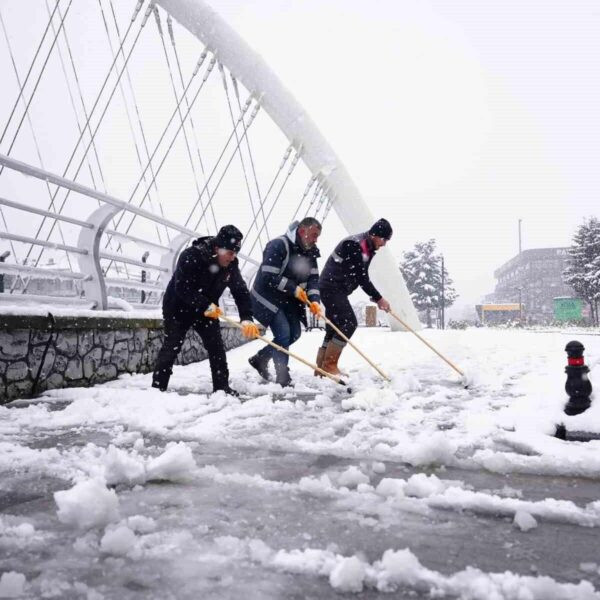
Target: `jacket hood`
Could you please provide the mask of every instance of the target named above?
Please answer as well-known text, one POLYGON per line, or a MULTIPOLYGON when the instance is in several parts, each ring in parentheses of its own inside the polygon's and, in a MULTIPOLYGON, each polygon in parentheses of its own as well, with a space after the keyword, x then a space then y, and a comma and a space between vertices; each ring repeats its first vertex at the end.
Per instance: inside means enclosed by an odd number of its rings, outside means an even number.
POLYGON ((204 236, 195 239, 192 243, 192 247, 193 247, 200 251, 205 258, 208 259, 214 256, 214 236, 204 236))
MULTIPOLYGON (((289 225, 285 235, 289 240, 292 244, 296 244, 297 234, 299 223, 300 222, 296 220, 289 225)), ((321 256, 320 251, 316 245, 309 249, 306 249, 302 247, 302 251, 309 255, 317 257, 317 258, 321 256)))
POLYGON ((299 221, 296 220, 289 225, 285 235, 286 235, 291 242, 294 243, 296 242, 296 236, 299 224, 299 221))

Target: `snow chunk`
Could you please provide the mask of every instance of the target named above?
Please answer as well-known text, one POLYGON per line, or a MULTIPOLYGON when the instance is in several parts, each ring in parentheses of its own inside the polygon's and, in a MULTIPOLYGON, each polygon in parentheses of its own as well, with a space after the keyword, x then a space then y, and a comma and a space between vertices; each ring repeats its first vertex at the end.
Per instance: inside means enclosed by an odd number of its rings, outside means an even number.
POLYGON ((0 579, 0 598, 16 598, 20 596, 24 593, 24 588, 26 581, 25 575, 17 572, 11 571, 3 573, 0 579))
POLYGON ((119 526, 117 528, 107 531, 101 540, 100 547, 101 551, 107 554, 118 556, 124 556, 134 548, 137 539, 135 534, 132 530, 125 526, 119 526))
POLYGON ((405 496, 404 489, 406 485, 406 481, 402 479, 387 478, 383 478, 378 485, 375 491, 379 495, 386 497, 393 497, 402 498, 405 496))
POLYGON ((379 388, 370 388, 359 391, 350 398, 342 400, 341 405, 344 410, 351 410, 356 409, 363 410, 367 410, 391 406, 397 402, 398 398, 395 392, 388 388, 381 389, 379 388))
POLYGON ((355 466, 350 466, 347 470, 342 473, 341 474, 338 479, 338 484, 341 486, 345 486, 351 488, 356 487, 360 484, 367 483, 370 481, 368 476, 362 472, 355 466))
POLYGON ((383 591, 392 590, 394 585, 399 584, 413 586, 421 579, 423 568, 418 559, 408 548, 396 551, 389 549, 384 552, 381 561, 376 562, 374 566, 379 571, 377 578, 377 588, 383 591))
POLYGON ((513 523, 517 527, 522 531, 526 532, 537 527, 537 521, 531 514, 524 510, 518 510, 515 514, 513 523))
POLYGON ((35 533, 35 529, 33 525, 27 522, 22 523, 15 525, 10 525, 8 519, 5 522, 0 515, 0 538, 4 538, 4 542, 8 538, 31 538, 35 533))
POLYGON ((145 534, 150 533, 156 530, 156 523, 154 519, 140 515, 135 515, 127 518, 126 522, 127 526, 135 532, 145 534))
POLYGON ((457 449, 457 445, 441 432, 437 433, 429 433, 418 436, 412 440, 412 447, 406 449, 402 459, 414 466, 436 464, 440 464, 445 465, 453 463, 455 453, 457 449))
POLYGON ((384 473, 386 471, 386 467, 384 463, 382 462, 373 462, 372 469, 374 473, 380 474, 384 473))
POLYGON ((104 526, 119 519, 118 508, 119 503, 115 490, 108 490, 104 482, 94 479, 78 482, 69 490, 59 491, 53 495, 58 508, 58 518, 63 523, 76 526, 81 529, 89 529, 95 527, 104 526))
POLYGON ((134 484, 145 482, 145 467, 143 461, 135 456, 130 454, 123 450, 111 445, 108 449, 104 460, 105 476, 108 485, 114 485, 121 483, 134 484))
POLYGON ((302 491, 310 494, 321 495, 328 495, 335 489, 332 484, 330 479, 327 474, 324 474, 318 479, 309 476, 301 478, 298 484, 298 488, 302 491))
POLYGON ((588 573, 600 573, 600 569, 597 563, 591 562, 587 563, 580 563, 579 568, 582 571, 588 573))
POLYGON ((249 541, 248 546, 249 553, 251 560, 265 564, 272 559, 274 552, 265 542, 259 539, 253 539, 249 541))
POLYGON ((186 444, 179 442, 168 446, 165 452, 159 456, 149 461, 147 465, 147 480, 183 481, 188 480, 191 472, 197 467, 190 448, 186 444))
POLYGON ((343 592, 361 592, 363 589, 363 583, 366 573, 365 564, 355 556, 347 558, 342 558, 330 573, 329 580, 332 587, 343 592))
POLYGON ((413 475, 408 479, 404 488, 405 495, 414 496, 420 498, 424 498, 436 494, 441 493, 448 487, 434 474, 428 476, 424 473, 419 473, 413 475))

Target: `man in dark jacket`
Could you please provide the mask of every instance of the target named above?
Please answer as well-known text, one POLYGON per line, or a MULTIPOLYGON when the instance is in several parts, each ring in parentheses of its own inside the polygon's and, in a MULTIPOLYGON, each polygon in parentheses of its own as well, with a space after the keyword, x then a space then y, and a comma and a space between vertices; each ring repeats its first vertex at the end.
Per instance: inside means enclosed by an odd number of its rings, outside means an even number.
POLYGON ((166 290, 163 301, 164 330, 165 334, 163 345, 158 355, 151 385, 165 392, 172 372, 172 367, 181 348, 188 329, 192 326, 201 338, 208 355, 214 391, 222 390, 226 393, 235 396, 240 395, 230 388, 226 354, 221 334, 219 319, 222 312, 218 305, 219 298, 228 286, 238 307, 244 335, 251 339, 258 335, 258 328, 252 321, 253 316, 249 292, 240 272, 236 255, 240 248, 243 235, 234 225, 226 225, 220 229, 216 237, 202 237, 195 240, 192 245, 181 253, 174 273, 166 290))
MULTIPOLYGON (((302 221, 291 224, 286 234, 268 242, 263 253, 263 260, 258 272, 251 292, 253 309, 256 317, 265 327, 271 327, 274 336, 273 341, 286 349, 300 337, 302 321, 306 326, 306 307, 308 303, 312 314, 321 315, 317 260, 320 254, 316 244, 322 228, 319 221, 311 217, 306 217, 302 221)), ((288 365, 288 355, 278 351, 270 346, 266 346, 248 360, 251 366, 255 368, 264 379, 269 379, 268 362, 273 358, 276 374, 276 382, 284 387, 291 384, 288 365)))
MULTIPOLYGON (((323 304, 327 316, 347 338, 351 338, 357 327, 357 320, 349 300, 350 295, 359 286, 381 310, 390 311, 389 302, 382 297, 369 278, 368 270, 377 250, 385 245, 392 235, 392 227, 386 219, 379 219, 367 232, 347 237, 340 242, 329 257, 319 279, 319 287, 323 304)), ((346 343, 334 330, 331 326, 327 324, 325 337, 317 356, 317 365, 331 374, 340 375, 338 361, 346 343)))

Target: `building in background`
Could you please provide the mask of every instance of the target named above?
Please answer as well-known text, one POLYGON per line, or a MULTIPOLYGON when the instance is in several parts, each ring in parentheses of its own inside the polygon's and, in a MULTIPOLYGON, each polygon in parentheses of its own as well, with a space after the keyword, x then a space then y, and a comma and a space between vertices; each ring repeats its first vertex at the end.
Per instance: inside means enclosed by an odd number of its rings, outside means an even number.
POLYGON ((563 281, 563 273, 566 267, 567 253, 568 248, 545 248, 524 250, 494 271, 497 282, 494 292, 485 296, 485 302, 492 304, 522 304, 522 319, 528 323, 547 323, 555 320, 555 298, 567 299, 576 297, 574 290, 563 281))

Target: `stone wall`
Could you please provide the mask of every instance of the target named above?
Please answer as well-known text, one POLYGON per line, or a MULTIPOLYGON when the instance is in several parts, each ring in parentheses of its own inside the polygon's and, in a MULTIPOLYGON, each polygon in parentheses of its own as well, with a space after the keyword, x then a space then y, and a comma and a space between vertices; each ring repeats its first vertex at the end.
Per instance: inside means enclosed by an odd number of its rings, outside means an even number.
MULTIPOLYGON (((114 379, 124 373, 144 373, 151 372, 163 338, 162 320, 95 317, 57 317, 53 326, 48 317, 30 316, 0 315, 0 405, 13 399, 30 397, 49 389, 79 386, 89 386, 114 379), (40 366, 46 347, 48 348, 40 371, 40 366)), ((187 364, 205 359, 207 354, 198 335, 190 329, 176 364, 187 364)), ((222 323, 222 335, 227 349, 239 346, 245 342, 239 329, 222 323)))

